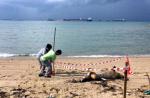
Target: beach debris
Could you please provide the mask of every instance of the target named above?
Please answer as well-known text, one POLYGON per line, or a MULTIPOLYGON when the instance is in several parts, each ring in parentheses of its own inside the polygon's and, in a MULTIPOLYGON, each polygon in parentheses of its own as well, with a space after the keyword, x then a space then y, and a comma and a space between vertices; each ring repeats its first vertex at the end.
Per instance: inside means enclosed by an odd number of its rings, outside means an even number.
POLYGON ((88 72, 83 78, 79 78, 75 79, 74 78, 69 82, 76 83, 83 82, 87 82, 94 81, 90 83, 95 84, 99 84, 103 86, 104 87, 108 87, 108 82, 107 84, 108 80, 122 79, 125 77, 123 75, 115 71, 110 70, 112 71, 107 71, 100 74, 98 74, 94 72, 88 72), (94 83, 97 81, 100 81, 98 83, 94 83))
POLYGON ((150 78, 148 72, 146 72, 146 74, 149 84, 149 90, 150 88, 150 78))
POLYGON ((118 79, 123 79, 124 77, 124 76, 117 72, 113 71, 106 71, 108 72, 104 72, 100 74, 96 74, 95 72, 90 72, 85 75, 86 76, 82 78, 81 81, 81 82, 94 81, 104 81, 118 79))
POLYGON ((55 93, 57 93, 61 90, 57 88, 53 88, 53 86, 50 90, 50 91, 54 91, 53 90, 57 92, 55 93))
POLYGON ((28 96, 32 93, 30 91, 26 91, 24 94, 26 96, 28 96))
POLYGON ((150 95, 150 90, 147 90, 143 92, 145 93, 143 94, 150 95))
POLYGON ((15 96, 16 97, 24 97, 25 95, 26 90, 21 88, 16 88, 18 89, 12 89, 11 91, 11 95, 15 96))
POLYGON ((47 98, 56 98, 56 97, 50 94, 47 98))
POLYGON ((0 98, 8 98, 9 94, 10 93, 5 92, 0 90, 0 98))
POLYGON ((102 92, 113 91, 111 92, 116 92, 116 86, 114 85, 110 86, 109 86, 102 91, 102 92))
POLYGON ((73 97, 78 96, 80 95, 74 92, 70 92, 71 95, 72 93, 73 97))

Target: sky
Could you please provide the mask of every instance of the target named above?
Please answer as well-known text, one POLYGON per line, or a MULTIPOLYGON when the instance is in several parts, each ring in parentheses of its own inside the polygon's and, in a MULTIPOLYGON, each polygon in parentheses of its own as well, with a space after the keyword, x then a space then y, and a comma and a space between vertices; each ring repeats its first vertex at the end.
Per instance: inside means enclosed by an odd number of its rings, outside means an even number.
POLYGON ((66 18, 64 19, 75 18, 86 18, 91 17, 94 19, 101 19, 105 20, 110 19, 121 19, 123 18, 129 20, 139 20, 150 21, 150 0, 0 0, 0 19, 49 19, 47 18, 56 19, 61 19, 66 18))

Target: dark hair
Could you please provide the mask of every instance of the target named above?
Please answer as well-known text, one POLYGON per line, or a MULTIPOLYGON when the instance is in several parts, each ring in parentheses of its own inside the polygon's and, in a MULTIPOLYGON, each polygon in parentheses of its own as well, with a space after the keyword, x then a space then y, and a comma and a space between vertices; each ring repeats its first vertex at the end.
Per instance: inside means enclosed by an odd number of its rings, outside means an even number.
POLYGON ((51 44, 47 44, 45 50, 45 54, 50 50, 52 49, 52 45, 51 44))
POLYGON ((57 54, 55 55, 61 55, 62 53, 62 51, 61 50, 57 50, 55 53, 57 54))

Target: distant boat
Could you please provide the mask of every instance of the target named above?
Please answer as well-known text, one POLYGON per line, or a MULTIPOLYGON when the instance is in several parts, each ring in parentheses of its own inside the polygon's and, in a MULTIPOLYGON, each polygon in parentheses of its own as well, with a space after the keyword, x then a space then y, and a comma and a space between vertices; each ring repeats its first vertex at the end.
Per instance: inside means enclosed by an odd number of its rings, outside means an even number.
POLYGON ((111 21, 116 21, 123 22, 127 21, 127 20, 123 18, 124 19, 115 19, 111 21))
POLYGON ((92 21, 94 20, 90 17, 86 20, 88 21, 92 21))
POLYGON ((76 19, 77 18, 73 19, 63 19, 63 21, 92 21, 94 20, 90 17, 86 19, 84 18, 82 18, 76 19))
POLYGON ((47 21, 56 21, 53 19, 47 19, 47 21))

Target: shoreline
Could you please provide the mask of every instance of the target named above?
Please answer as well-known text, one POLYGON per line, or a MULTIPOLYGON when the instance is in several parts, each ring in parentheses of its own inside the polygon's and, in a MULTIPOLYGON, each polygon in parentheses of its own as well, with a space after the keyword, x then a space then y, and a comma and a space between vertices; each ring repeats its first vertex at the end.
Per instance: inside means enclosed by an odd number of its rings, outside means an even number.
MULTIPOLYGON (((113 58, 122 57, 120 58, 125 57, 126 57, 126 56, 134 58, 135 56, 135 58, 138 57, 148 57, 149 59, 150 55, 150 54, 146 54, 144 55, 79 55, 65 56, 67 55, 58 57, 61 58, 113 58)), ((0 58, 29 58, 27 57, 32 58, 36 58, 36 55, 34 54, 2 54, 4 55, 0 55, 0 58)))

